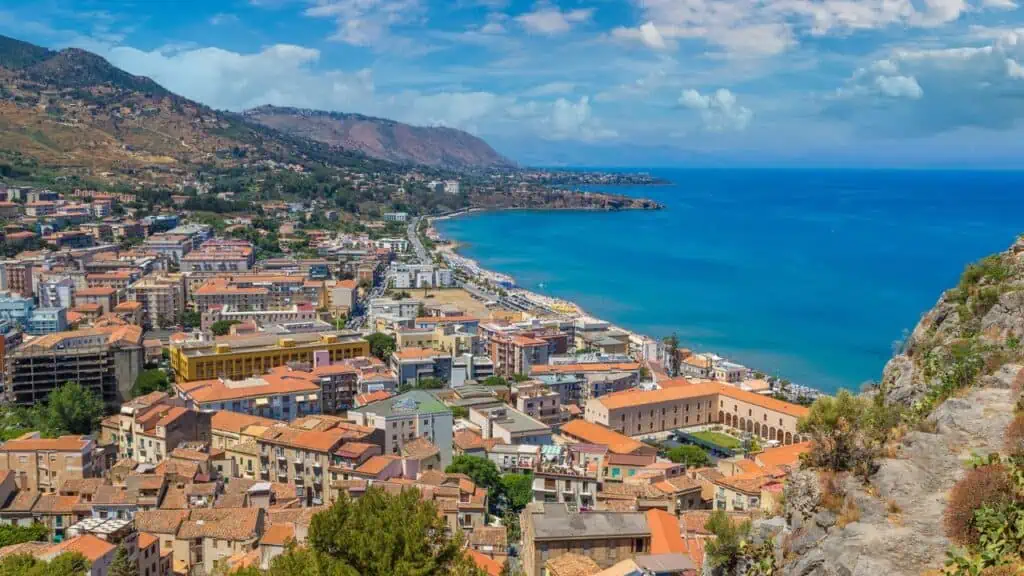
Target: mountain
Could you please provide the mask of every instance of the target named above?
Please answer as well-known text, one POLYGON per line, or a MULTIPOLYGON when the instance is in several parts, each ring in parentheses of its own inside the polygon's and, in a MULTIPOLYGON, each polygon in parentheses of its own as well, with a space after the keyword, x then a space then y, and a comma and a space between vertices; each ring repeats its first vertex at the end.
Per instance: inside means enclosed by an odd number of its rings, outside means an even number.
POLYGON ((385 169, 389 166, 359 152, 287 134, 259 124, 247 122, 242 115, 219 111, 175 94, 150 79, 125 72, 93 53, 73 48, 54 51, 0 35, 0 173, 15 176, 49 170, 65 178, 86 179, 93 182, 124 183, 135 186, 168 185, 198 171, 215 172, 265 162, 336 167, 364 166, 368 169, 385 169))
POLYGON ((247 119, 286 133, 361 152, 371 157, 383 160, 459 170, 487 168, 511 168, 515 164, 502 156, 483 140, 465 132, 451 128, 414 126, 390 120, 354 114, 270 106, 262 106, 243 113, 247 119))

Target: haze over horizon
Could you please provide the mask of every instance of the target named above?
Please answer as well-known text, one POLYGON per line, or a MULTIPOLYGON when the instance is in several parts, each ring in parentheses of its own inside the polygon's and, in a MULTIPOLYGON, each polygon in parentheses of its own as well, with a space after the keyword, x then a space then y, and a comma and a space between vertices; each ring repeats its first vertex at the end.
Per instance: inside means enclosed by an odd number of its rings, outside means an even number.
POLYGON ((173 91, 216 108, 238 111, 265 104, 362 113, 415 124, 451 126, 482 136, 500 152, 523 164, 608 166, 723 165, 930 166, 1019 166, 1024 146, 1019 119, 1024 115, 1024 20, 1015 0, 772 0, 602 0, 597 2, 478 0, 258 0, 227 2, 148 2, 131 5, 104 1, 18 1, 0 7, 0 33, 53 48, 78 47, 95 52, 131 73, 148 76, 173 91))

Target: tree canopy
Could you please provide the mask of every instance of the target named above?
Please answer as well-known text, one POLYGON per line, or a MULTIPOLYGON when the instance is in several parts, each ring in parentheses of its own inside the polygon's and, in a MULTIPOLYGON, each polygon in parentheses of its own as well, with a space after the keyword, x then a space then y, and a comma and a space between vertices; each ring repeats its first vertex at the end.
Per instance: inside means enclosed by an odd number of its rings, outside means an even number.
POLYGON ((459 473, 466 474, 479 486, 489 490, 500 489, 501 485, 501 478, 499 470, 494 462, 486 458, 467 455, 460 455, 455 457, 445 470, 446 473, 459 473))
POLYGON ((396 348, 395 337, 381 333, 375 333, 365 337, 370 346, 370 350, 371 354, 385 362, 387 361, 396 348))
POLYGON ((139 397, 157 391, 167 391, 171 388, 166 372, 160 369, 151 369, 142 371, 137 378, 131 392, 133 397, 139 397))
POLYGON ((103 402, 87 389, 75 382, 68 382, 51 392, 44 412, 45 424, 55 437, 63 434, 86 435, 90 434, 95 428, 103 414, 103 402))
POLYGON ((114 559, 108 569, 107 576, 138 576, 139 572, 137 562, 132 561, 126 548, 122 542, 117 548, 114 559))
POLYGON ((230 331, 231 326, 240 322, 236 320, 219 320, 210 325, 210 331, 216 336, 220 336, 227 335, 230 331))
POLYGON ((45 541, 49 535, 49 531, 47 527, 40 523, 34 523, 28 526, 4 525, 0 526, 0 547, 27 542, 36 541, 45 541))
POLYGON ((686 465, 688 467, 702 467, 710 464, 710 459, 707 453, 701 447, 690 445, 682 445, 671 448, 667 453, 667 456, 672 462, 686 465))
POLYGON ((59 555, 47 562, 26 554, 20 554, 8 556, 0 560, 0 576, 80 576, 88 573, 90 563, 85 557, 77 553, 65 553, 59 555))
POLYGON ((711 567, 723 574, 732 574, 743 555, 743 543, 751 531, 751 521, 735 522, 723 511, 717 510, 712 512, 704 526, 708 531, 715 535, 714 539, 707 540, 705 547, 708 561, 711 567))
MULTIPOLYGON (((353 501, 345 495, 328 509, 315 515, 311 522, 306 546, 302 548, 293 547, 272 561, 266 576, 291 576, 295 574, 333 576, 480 576, 481 572, 464 554, 459 539, 450 537, 443 517, 439 515, 433 502, 423 500, 417 490, 406 490, 396 496, 372 486, 360 499, 353 501)), ((260 574, 254 570, 242 570, 243 574, 260 574)))

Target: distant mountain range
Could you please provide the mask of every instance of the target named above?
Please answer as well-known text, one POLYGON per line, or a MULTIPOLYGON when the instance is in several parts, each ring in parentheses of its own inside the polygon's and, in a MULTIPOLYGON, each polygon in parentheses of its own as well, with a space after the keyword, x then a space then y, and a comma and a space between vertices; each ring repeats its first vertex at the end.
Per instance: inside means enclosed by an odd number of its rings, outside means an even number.
POLYGON ((17 176, 45 170, 94 182, 119 182, 137 186, 174 184, 195 171, 228 170, 261 161, 346 167, 359 166, 371 171, 388 171, 398 163, 459 170, 514 166, 478 138, 454 129, 415 127, 387 120, 344 114, 263 107, 241 114, 219 111, 175 94, 150 79, 125 72, 95 54, 79 49, 52 50, 0 35, 0 174, 17 176))
POLYGON ((450 128, 413 126, 390 120, 355 114, 271 106, 267 105, 243 112, 247 119, 289 134, 360 152, 374 158, 401 163, 409 163, 460 170, 486 168, 512 168, 514 164, 481 139, 466 132, 450 128))

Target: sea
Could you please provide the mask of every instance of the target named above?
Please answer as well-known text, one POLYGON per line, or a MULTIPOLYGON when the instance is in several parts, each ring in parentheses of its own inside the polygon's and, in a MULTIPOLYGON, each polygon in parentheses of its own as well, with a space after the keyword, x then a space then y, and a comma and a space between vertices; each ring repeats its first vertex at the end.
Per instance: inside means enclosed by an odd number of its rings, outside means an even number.
POLYGON ((608 212, 523 210, 474 213, 436 223, 439 233, 462 244, 460 251, 486 268, 512 275, 521 287, 576 302, 590 314, 630 330, 660 338, 676 332, 684 346, 725 356, 755 369, 830 393, 842 387, 856 389, 867 381, 879 379, 886 360, 945 289, 954 286, 966 264, 1009 246, 1024 229, 1024 172, 1013 171, 782 169, 654 169, 645 171, 671 182, 667 185, 593 188, 653 199, 665 204, 665 210, 608 212))

